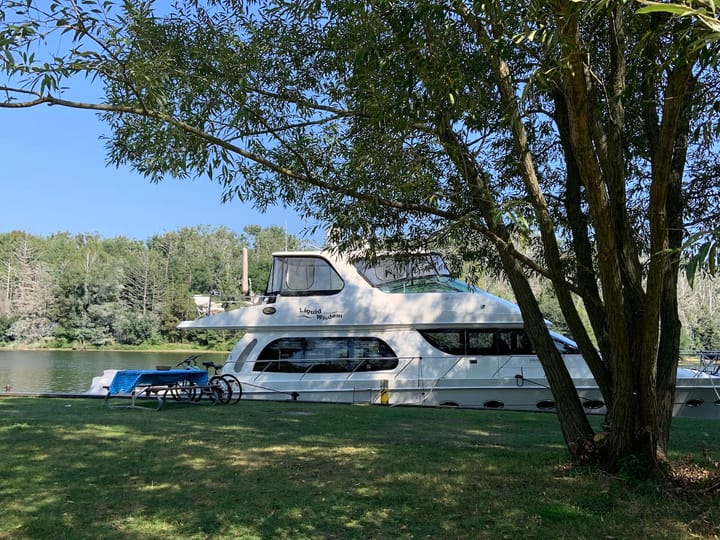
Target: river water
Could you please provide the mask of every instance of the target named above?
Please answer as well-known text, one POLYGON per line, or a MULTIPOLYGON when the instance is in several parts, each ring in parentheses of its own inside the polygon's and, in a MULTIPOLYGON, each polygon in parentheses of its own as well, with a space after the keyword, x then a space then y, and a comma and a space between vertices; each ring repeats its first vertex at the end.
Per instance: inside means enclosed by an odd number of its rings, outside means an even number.
MULTIPOLYGON (((120 352, 98 351, 20 351, 0 349, 0 392, 61 393, 82 393, 88 390, 94 376, 100 376, 105 369, 155 369, 157 365, 174 366, 188 356, 188 352, 144 352, 124 351, 120 352)), ((199 360, 213 361, 220 364, 226 356, 215 353, 203 353, 199 360)))

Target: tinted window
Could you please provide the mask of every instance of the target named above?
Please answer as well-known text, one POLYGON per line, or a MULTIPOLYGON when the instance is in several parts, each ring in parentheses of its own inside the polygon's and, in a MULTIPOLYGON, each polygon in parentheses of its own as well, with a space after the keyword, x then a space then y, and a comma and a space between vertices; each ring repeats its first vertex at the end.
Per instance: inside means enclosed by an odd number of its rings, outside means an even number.
POLYGON ((442 329, 438 330, 427 330, 419 332, 431 345, 440 350, 452 354, 460 355, 465 354, 464 330, 442 329))
POLYGON ((388 293, 446 292, 468 292, 469 288, 466 284, 453 279, 440 255, 428 253, 403 256, 384 256, 379 258, 374 262, 361 261, 355 265, 360 274, 374 287, 388 293))
POLYGON ((398 361, 396 354, 386 343, 379 339, 362 337, 336 338, 316 337, 318 338, 281 338, 270 343, 261 352, 254 366, 254 371, 297 373, 329 373, 391 370, 397 367, 398 361))
POLYGON ((497 344, 497 349, 500 354, 525 355, 534 354, 534 350, 526 333, 524 330, 497 330, 495 337, 497 344))
POLYGON ((488 355, 493 354, 494 346, 494 330, 483 331, 473 330, 467 330, 468 342, 467 353, 474 355, 488 355))
POLYGON ((433 346, 446 353, 457 355, 525 355, 534 354, 534 350, 524 330, 520 329, 459 329, 455 330, 439 329, 437 330, 424 330, 419 333, 433 346))

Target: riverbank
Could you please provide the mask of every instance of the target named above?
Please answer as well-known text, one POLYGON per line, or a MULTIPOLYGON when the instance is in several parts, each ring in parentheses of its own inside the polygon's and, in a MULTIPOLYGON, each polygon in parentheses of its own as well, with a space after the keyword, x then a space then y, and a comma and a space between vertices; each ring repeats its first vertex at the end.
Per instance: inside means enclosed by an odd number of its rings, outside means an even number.
POLYGON ((241 401, 234 407, 169 403, 160 412, 104 408, 99 400, 0 398, 0 475, 3 479, 4 501, 0 537, 20 540, 57 537, 123 539, 132 538, 199 539, 212 538, 545 538, 716 538, 720 531, 720 493, 712 488, 713 462, 720 452, 720 436, 713 422, 677 419, 673 422, 671 459, 693 470, 707 469, 708 476, 678 492, 675 485, 638 482, 628 475, 612 476, 592 468, 577 467, 570 463, 555 415, 514 412, 241 401))
POLYGON ((137 346, 125 345, 120 345, 96 347, 51 347, 42 345, 24 344, 0 344, 0 351, 67 351, 96 352, 133 352, 184 353, 203 353, 228 354, 230 350, 214 350, 208 349, 192 344, 168 344, 153 346, 141 345, 137 346))
POLYGON ((105 370, 117 369, 155 369, 157 365, 168 366, 180 365, 190 355, 199 355, 201 361, 210 361, 222 365, 227 357, 226 353, 193 349, 184 351, 180 350, 161 351, 155 350, 89 350, 55 349, 39 348, 37 349, 0 349, 0 390, 10 393, 24 392, 33 393, 83 393, 91 388, 93 378, 101 376, 105 370))

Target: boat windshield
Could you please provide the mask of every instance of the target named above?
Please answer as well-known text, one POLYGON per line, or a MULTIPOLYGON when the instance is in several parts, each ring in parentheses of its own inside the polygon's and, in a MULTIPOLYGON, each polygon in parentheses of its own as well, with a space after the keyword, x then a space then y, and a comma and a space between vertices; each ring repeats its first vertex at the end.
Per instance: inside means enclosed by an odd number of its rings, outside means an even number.
POLYGON ((389 293, 438 292, 468 292, 470 286, 453 278, 439 254, 424 254, 420 255, 400 256, 385 256, 371 263, 362 261, 355 264, 358 271, 372 286, 389 293))

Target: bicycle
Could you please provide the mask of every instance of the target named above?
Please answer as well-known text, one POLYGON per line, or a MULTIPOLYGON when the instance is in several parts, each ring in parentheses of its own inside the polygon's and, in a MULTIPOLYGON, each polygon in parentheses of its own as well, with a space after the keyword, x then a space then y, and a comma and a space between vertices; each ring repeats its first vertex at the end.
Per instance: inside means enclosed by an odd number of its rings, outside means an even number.
POLYGON ((239 402, 242 396, 242 387, 240 382, 234 375, 221 373, 224 364, 216 364, 211 361, 207 362, 202 362, 202 364, 209 373, 211 368, 213 369, 213 374, 210 378, 211 381, 221 379, 223 388, 227 388, 227 391, 223 390, 223 403, 233 405, 239 402))
MULTIPOLYGON (((242 387, 239 381, 235 376, 228 374, 220 374, 223 365, 212 362, 201 362, 210 375, 210 369, 213 368, 213 374, 209 376, 207 386, 199 387, 188 381, 183 381, 171 389, 171 396, 178 401, 198 401, 206 395, 213 403, 228 404, 235 404, 239 402, 242 396, 242 387)), ((184 366, 188 369, 199 369, 197 363, 198 355, 191 355, 178 363, 176 367, 184 366)))

